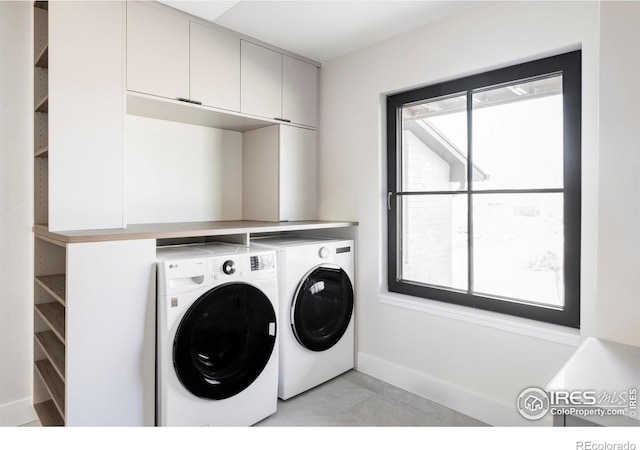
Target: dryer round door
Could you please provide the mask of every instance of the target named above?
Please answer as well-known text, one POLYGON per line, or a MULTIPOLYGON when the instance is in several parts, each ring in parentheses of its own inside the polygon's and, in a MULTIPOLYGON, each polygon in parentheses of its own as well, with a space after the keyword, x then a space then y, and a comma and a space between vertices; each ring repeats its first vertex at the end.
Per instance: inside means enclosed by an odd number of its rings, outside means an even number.
POLYGON ((294 335, 300 344, 311 351, 324 351, 334 346, 342 337, 347 329, 351 319, 353 310, 353 288, 348 276, 340 267, 331 265, 321 265, 313 269, 301 280, 293 300, 291 308, 291 324, 294 335))
POLYGON ((262 291, 251 285, 242 283, 233 283, 215 287, 198 298, 185 314, 176 332, 173 349, 174 368, 181 383, 190 392, 198 397, 219 400, 231 397, 244 390, 255 381, 264 369, 272 354, 276 338, 276 315, 271 302, 262 291))

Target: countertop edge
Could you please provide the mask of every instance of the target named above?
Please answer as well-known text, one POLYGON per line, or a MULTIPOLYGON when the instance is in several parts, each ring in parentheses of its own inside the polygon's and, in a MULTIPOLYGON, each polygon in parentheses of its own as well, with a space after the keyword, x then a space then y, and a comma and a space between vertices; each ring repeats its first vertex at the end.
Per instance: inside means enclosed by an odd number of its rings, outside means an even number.
POLYGON ((128 228, 116 229, 84 230, 61 231, 57 232, 48 231, 48 226, 37 224, 33 227, 33 231, 36 236, 54 240, 61 244, 83 243, 128 240, 182 238, 241 234, 304 231, 359 226, 357 221, 329 221, 319 220, 317 221, 279 222, 245 221, 195 222, 130 225, 128 228))

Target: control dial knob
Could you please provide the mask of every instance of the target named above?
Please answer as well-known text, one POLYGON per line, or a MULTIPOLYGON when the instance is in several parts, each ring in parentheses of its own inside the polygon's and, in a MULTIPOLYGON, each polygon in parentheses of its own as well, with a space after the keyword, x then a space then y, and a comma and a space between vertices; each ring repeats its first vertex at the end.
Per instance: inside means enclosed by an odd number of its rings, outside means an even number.
POLYGON ((320 258, 325 259, 329 257, 330 253, 330 252, 329 248, 325 247, 321 247, 323 248, 320 248, 319 253, 320 258))
POLYGON ((228 260, 223 263, 222 269, 224 273, 228 275, 232 275, 236 270, 234 261, 230 260, 228 260))

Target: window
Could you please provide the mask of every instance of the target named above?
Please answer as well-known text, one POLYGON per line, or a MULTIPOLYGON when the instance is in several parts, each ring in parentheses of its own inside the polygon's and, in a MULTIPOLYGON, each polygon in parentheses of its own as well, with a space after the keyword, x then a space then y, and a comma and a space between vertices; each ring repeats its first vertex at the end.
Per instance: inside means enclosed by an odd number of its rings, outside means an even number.
POLYGON ((581 52, 576 51, 392 95, 387 98, 388 180, 388 278, 390 291, 579 328, 580 293, 581 137, 581 52))

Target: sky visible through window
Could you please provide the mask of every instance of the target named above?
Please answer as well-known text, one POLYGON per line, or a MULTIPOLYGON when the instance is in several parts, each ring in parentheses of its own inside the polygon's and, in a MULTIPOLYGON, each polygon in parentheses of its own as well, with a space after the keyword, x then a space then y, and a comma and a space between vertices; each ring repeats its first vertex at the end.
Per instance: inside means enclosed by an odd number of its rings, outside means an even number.
MULTIPOLYGON (((507 298, 536 303, 560 306, 564 305, 563 254, 563 193, 500 193, 477 194, 473 196, 473 293, 507 298)), ((561 92, 527 96, 523 89, 518 93, 518 86, 493 88, 498 97, 498 90, 509 90, 521 97, 511 96, 511 100, 487 105, 480 100, 484 93, 474 94, 473 125, 473 167, 487 176, 475 179, 472 190, 542 189, 563 187, 563 117, 561 92)), ((448 214, 451 231, 450 279, 446 285, 457 288, 468 286, 467 256, 468 252, 467 217, 467 199, 465 195, 451 196, 450 210, 441 209, 441 214, 448 214)), ((429 116, 418 120, 424 120, 448 140, 465 156, 467 147, 466 110, 429 116)), ((410 274, 414 280, 430 284, 434 282, 423 278, 409 267, 403 267, 403 273, 410 274)), ((561 83, 561 75, 543 80, 546 88, 550 83, 561 83)), ((535 88, 535 81, 526 86, 535 88)), ((428 245, 423 248, 428 254, 428 245)), ((462 182, 460 189, 466 188, 462 182)))

